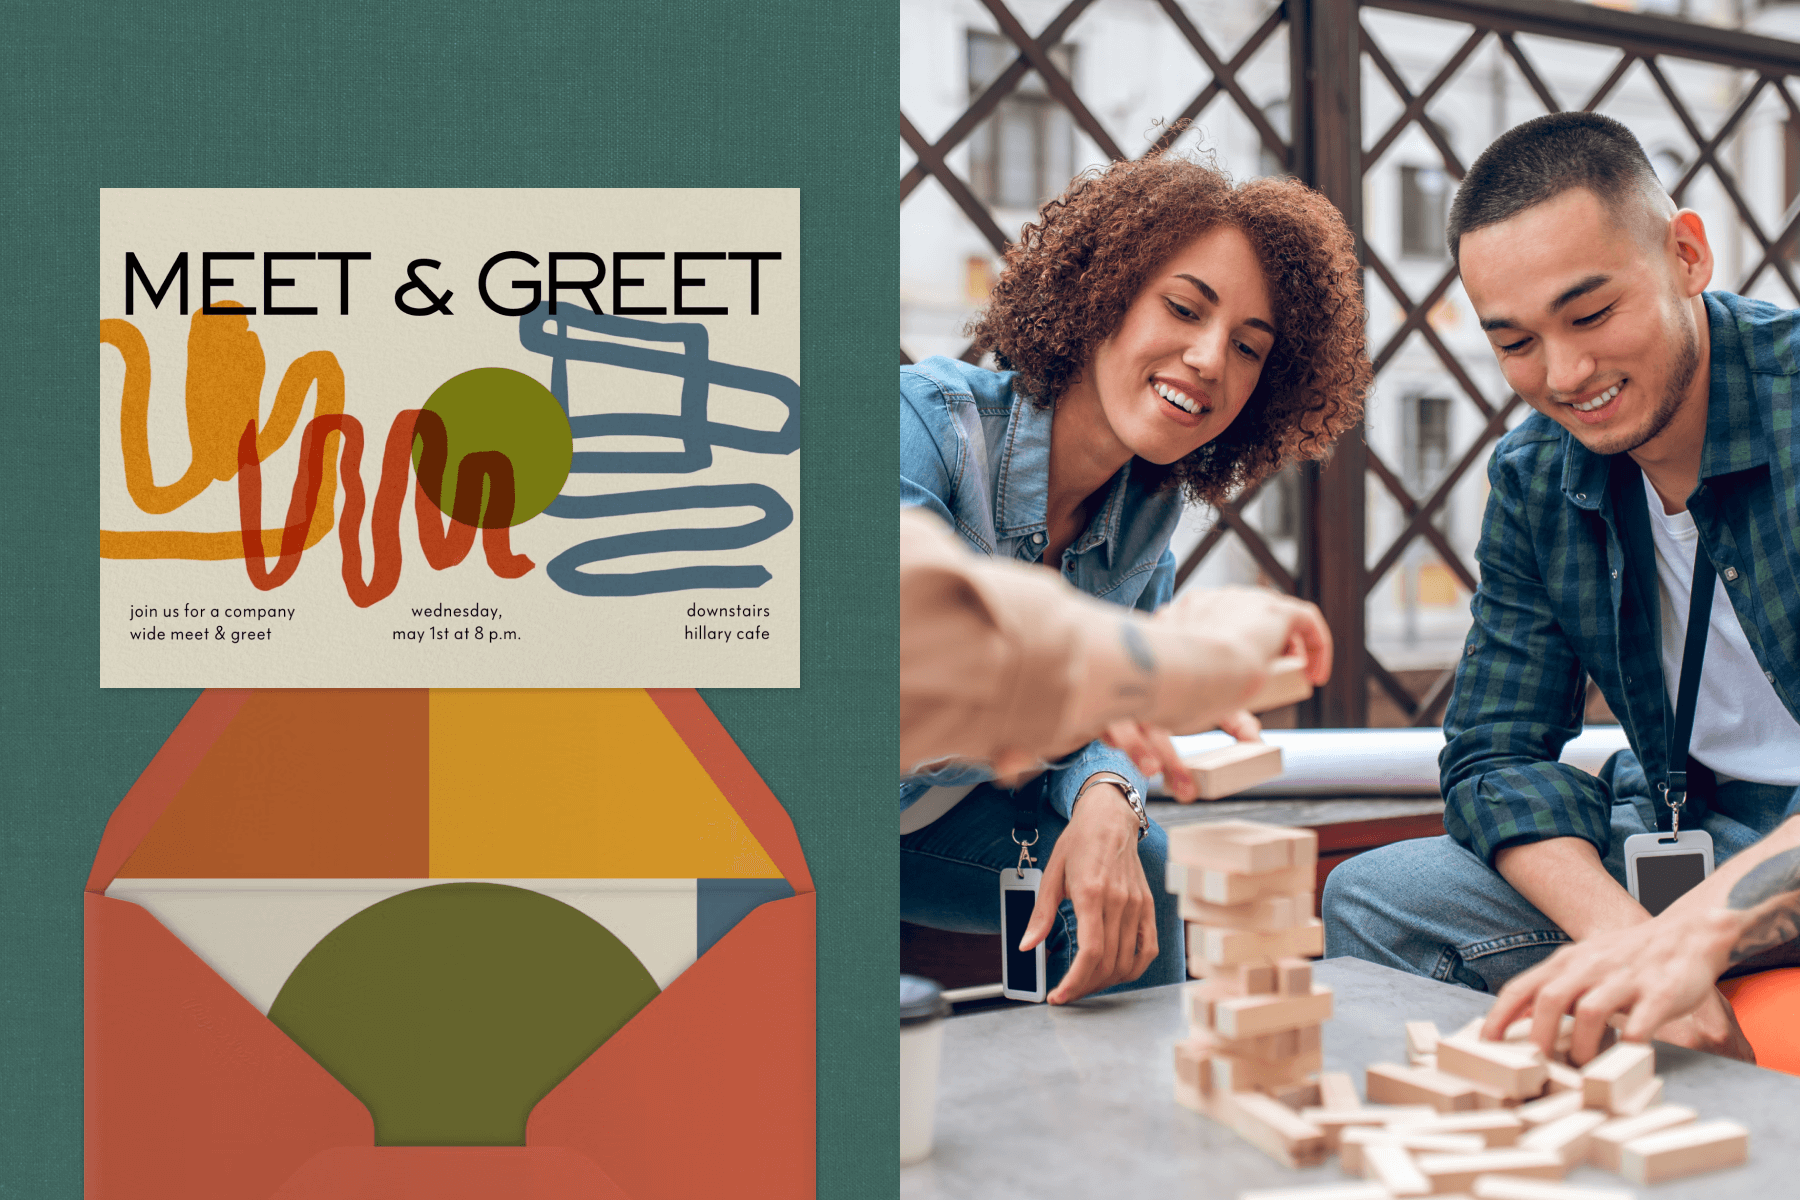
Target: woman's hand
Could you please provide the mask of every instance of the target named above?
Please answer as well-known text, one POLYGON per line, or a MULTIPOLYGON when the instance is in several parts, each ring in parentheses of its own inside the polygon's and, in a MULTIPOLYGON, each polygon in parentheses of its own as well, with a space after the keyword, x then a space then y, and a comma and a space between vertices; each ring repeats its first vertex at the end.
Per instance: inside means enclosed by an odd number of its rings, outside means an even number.
MULTIPOLYGON (((1122 721, 1109 724, 1101 739, 1127 753, 1146 777, 1162 776, 1164 789, 1178 802, 1191 803, 1199 798, 1198 787, 1173 744, 1168 730, 1134 721, 1122 721)), ((1257 718, 1246 711, 1239 710, 1220 720, 1218 727, 1240 741, 1260 741, 1261 725, 1257 718)))
POLYGON ((1063 1004, 1118 983, 1138 979, 1158 956, 1155 903, 1137 852, 1139 824, 1135 812, 1115 783, 1100 783, 1086 789, 1076 802, 1070 823, 1057 842, 1044 869, 1037 901, 1019 948, 1030 951, 1049 935, 1063 896, 1072 899, 1076 913, 1078 953, 1061 982, 1047 997, 1049 1004, 1063 1004))

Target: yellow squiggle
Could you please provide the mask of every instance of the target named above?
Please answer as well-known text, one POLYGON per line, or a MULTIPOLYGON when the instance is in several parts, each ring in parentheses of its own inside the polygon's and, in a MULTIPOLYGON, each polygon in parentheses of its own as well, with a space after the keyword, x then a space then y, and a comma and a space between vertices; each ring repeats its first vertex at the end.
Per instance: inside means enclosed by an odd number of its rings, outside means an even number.
MULTIPOLYGON (((170 485, 155 485, 148 440, 148 415, 151 369, 150 353, 141 332, 128 320, 103 319, 99 339, 119 350, 127 370, 121 400, 121 439, 127 490, 141 511, 153 514, 169 513, 191 501, 215 481, 229 481, 236 476, 238 438, 258 414, 266 364, 262 347, 245 314, 194 313, 190 323, 186 404, 192 460, 181 478, 170 485)), ((334 354, 317 350, 295 359, 281 379, 270 418, 256 433, 257 461, 264 461, 288 440, 298 422, 306 394, 317 383, 314 417, 344 412, 345 378, 334 354)), ((101 558, 218 560, 243 559, 244 549, 241 531, 102 531, 101 558)), ((304 545, 311 548, 332 529, 337 484, 335 432, 326 446, 320 500, 304 545)), ((262 533, 267 554, 280 553, 280 528, 262 533)))

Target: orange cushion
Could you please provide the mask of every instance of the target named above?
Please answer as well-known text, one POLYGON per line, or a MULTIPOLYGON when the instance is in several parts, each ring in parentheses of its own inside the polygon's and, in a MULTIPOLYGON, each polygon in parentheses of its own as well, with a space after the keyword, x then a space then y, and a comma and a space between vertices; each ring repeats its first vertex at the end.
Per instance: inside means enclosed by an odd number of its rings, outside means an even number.
POLYGON ((1721 982, 1720 989, 1731 1002, 1742 1030, 1756 1052, 1757 1065, 1800 1076, 1800 968, 1779 968, 1756 973, 1721 982))

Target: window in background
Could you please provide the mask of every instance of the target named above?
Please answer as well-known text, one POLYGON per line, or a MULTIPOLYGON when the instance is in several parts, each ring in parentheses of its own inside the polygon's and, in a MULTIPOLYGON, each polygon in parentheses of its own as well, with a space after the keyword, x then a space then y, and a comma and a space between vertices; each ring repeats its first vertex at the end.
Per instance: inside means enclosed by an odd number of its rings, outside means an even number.
MULTIPOLYGON (((1049 93, 1040 75, 1032 70, 969 137, 971 189, 986 203, 1002 208, 1035 209, 1061 191, 1073 173, 1073 121, 1049 93)), ((996 34, 971 29, 967 36, 969 93, 971 100, 981 94, 1019 54, 1011 40, 996 34)), ((1073 79, 1075 47, 1065 44, 1049 49, 1050 60, 1066 76, 1073 79)))
POLYGON ((1406 256, 1440 258, 1446 255, 1445 233, 1447 212, 1451 189, 1447 177, 1441 169, 1429 167, 1401 166, 1401 250, 1406 256))

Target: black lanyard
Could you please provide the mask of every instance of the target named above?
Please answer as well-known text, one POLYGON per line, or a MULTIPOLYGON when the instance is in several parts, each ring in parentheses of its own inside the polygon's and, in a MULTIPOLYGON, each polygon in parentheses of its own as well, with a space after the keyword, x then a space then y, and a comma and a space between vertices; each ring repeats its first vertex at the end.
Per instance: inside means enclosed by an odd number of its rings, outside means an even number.
POLYGON ((1710 624, 1716 577, 1714 564, 1696 538, 1692 589, 1673 726, 1669 731, 1667 770, 1660 789, 1667 812, 1667 821, 1662 810, 1657 815, 1660 830, 1679 830, 1679 810, 1685 805, 1688 789, 1688 757, 1701 671, 1710 624))

